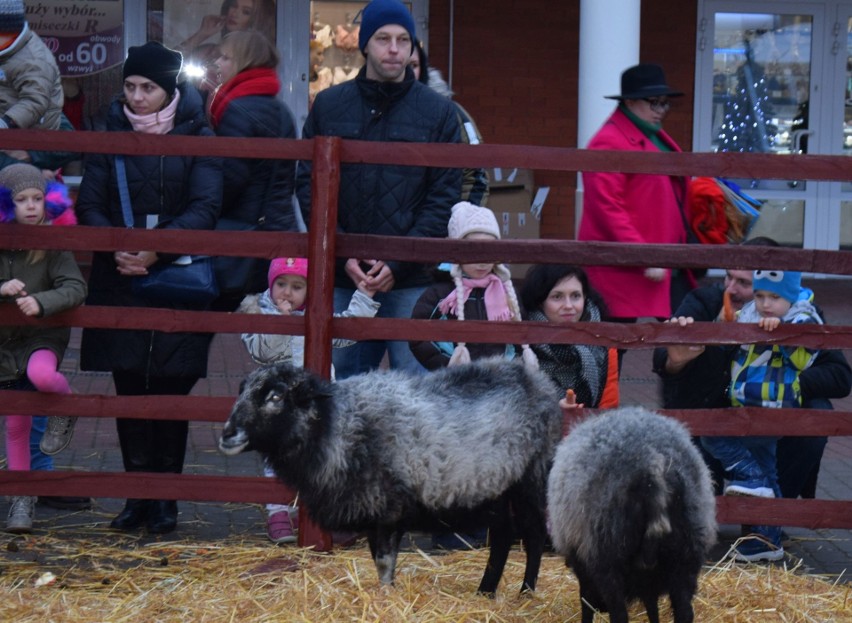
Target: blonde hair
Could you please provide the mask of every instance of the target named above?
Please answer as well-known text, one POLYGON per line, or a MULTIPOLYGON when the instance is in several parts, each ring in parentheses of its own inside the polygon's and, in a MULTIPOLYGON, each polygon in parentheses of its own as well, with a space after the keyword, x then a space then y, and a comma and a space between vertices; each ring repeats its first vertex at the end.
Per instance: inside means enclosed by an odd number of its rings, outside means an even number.
POLYGON ((265 35, 255 30, 231 32, 223 40, 222 47, 228 46, 234 62, 236 73, 253 68, 276 68, 280 62, 280 55, 278 51, 265 35))
MULTIPOLYGON (((523 320, 516 291, 513 285, 510 271, 505 264, 495 263, 492 271, 502 282, 507 298, 508 307, 513 321, 519 322, 523 320)), ((464 292, 463 273, 459 264, 452 264, 450 271, 455 285, 455 294, 457 303, 456 318, 460 321, 464 321, 464 292)), ((465 342, 459 342, 453 352, 449 365, 453 365, 470 362, 470 355, 465 342)), ((521 344, 523 361, 527 368, 538 369, 538 359, 528 344, 521 344)))

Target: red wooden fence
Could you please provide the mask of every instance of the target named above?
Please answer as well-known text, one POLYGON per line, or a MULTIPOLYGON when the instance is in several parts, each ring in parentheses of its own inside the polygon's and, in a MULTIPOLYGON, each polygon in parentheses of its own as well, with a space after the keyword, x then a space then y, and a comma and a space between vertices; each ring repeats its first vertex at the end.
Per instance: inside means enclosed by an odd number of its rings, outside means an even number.
MULTIPOLYGON (((600 170, 775 179, 849 180, 849 158, 799 155, 593 152, 583 150, 502 145, 437 145, 383 144, 322 137, 312 140, 167 137, 126 133, 118 146, 114 134, 7 130, 0 134, 0 147, 106 153, 181 155, 198 154, 314 160, 312 224, 309 234, 190 231, 155 231, 78 227, 73 230, 0 225, 0 243, 3 247, 66 249, 80 251, 150 248, 162 251, 271 258, 283 255, 307 256, 310 262, 308 311, 303 319, 133 308, 82 307, 43 321, 22 319, 16 311, 0 305, 0 324, 37 323, 78 327, 155 328, 163 331, 258 332, 306 335, 306 367, 322 374, 330 368, 330 337, 397 339, 419 338, 502 343, 584 343, 633 348, 689 343, 735 344, 768 340, 765 332, 749 325, 702 323, 686 330, 665 324, 580 323, 556 328, 545 323, 441 322, 387 319, 332 319, 334 257, 365 257, 428 262, 494 260, 510 262, 737 268, 773 267, 852 276, 852 253, 778 248, 659 245, 629 245, 551 240, 478 242, 336 234, 337 198, 342 161, 419 165, 511 167, 565 171, 600 170)), ((0 494, 75 495, 263 503, 280 500, 292 492, 268 479, 204 475, 72 472, 0 472, 0 494)), ((226 420, 232 397, 119 397, 96 395, 55 396, 26 392, 0 391, 0 413, 55 414, 95 417, 167 418, 218 422, 226 420)), ((852 435, 852 412, 796 410, 794 419, 785 410, 751 409, 666 412, 686 422, 694 434, 751 435, 755 434, 852 435)), ((779 524, 812 528, 852 528, 852 501, 718 499, 718 519, 724 523, 779 524)), ((852 348, 852 326, 781 326, 769 341, 823 348, 852 348)), ((326 535, 305 524, 299 542, 326 550, 331 545, 326 535)))

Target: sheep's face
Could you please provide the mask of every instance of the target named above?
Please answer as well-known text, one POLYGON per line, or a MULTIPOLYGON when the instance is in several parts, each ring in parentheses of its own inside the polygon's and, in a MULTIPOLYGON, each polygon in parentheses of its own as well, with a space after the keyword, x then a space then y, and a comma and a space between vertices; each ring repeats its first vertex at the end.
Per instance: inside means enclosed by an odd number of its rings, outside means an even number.
POLYGON ((285 364, 278 364, 260 368, 248 375, 241 385, 240 393, 225 424, 219 442, 219 448, 224 454, 234 455, 247 450, 256 450, 267 455, 284 446, 296 446, 307 436, 309 427, 314 415, 312 399, 321 393, 322 381, 305 371, 285 364))

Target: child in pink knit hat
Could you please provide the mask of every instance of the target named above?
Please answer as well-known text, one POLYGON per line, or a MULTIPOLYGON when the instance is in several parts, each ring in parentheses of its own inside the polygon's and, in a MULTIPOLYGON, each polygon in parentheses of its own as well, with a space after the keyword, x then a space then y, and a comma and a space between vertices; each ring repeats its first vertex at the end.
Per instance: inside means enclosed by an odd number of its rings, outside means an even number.
MULTIPOLYGON (((272 260, 268 273, 268 289, 261 293, 246 296, 237 311, 243 313, 258 314, 303 315, 308 294, 308 262, 306 258, 290 257, 281 257, 272 260)), ((304 367, 305 336, 294 335, 242 333, 241 338, 253 360, 261 365, 285 362, 297 367, 304 367)), ((278 504, 267 504, 267 535, 274 543, 279 544, 295 542, 299 510, 294 506, 278 504)), ((347 309, 334 317, 374 317, 379 310, 380 304, 372 298, 375 292, 367 289, 363 281, 354 293, 347 309)), ((332 347, 343 347, 351 345, 353 341, 341 338, 333 338, 332 347)), ((265 464, 264 475, 268 477, 276 477, 271 468, 265 464)), ((331 374, 334 379, 333 368, 331 374)))
MULTIPOLYGON (((0 253, 0 304, 13 306, 25 317, 42 318, 82 305, 88 288, 71 251, 2 249, 0 253)), ((0 327, 0 389, 29 389, 58 394, 68 394, 72 391, 67 380, 58 370, 70 338, 70 328, 32 324, 0 327)), ((41 225, 74 225, 76 221, 66 189, 62 184, 47 184, 40 170, 31 165, 21 163, 7 166, 0 171, 0 223, 14 223, 18 226, 41 225)), ((29 470, 31 458, 29 441, 32 422, 31 415, 9 415, 5 421, 9 470, 29 470)), ((40 445, 44 454, 56 454, 70 443, 76 418, 61 416, 51 416, 40 445)), ((35 496, 13 496, 6 526, 8 532, 27 533, 32 531, 35 496)))

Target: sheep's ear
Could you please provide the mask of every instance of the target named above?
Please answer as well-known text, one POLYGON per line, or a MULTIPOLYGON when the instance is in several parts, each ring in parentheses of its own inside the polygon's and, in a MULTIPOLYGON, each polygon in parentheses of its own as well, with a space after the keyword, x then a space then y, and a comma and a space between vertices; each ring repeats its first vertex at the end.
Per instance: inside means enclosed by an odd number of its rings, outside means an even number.
POLYGON ((295 382, 290 386, 289 391, 295 403, 302 407, 307 407, 315 400, 321 398, 328 398, 332 396, 331 388, 326 383, 318 382, 313 379, 305 379, 303 378, 295 382))

